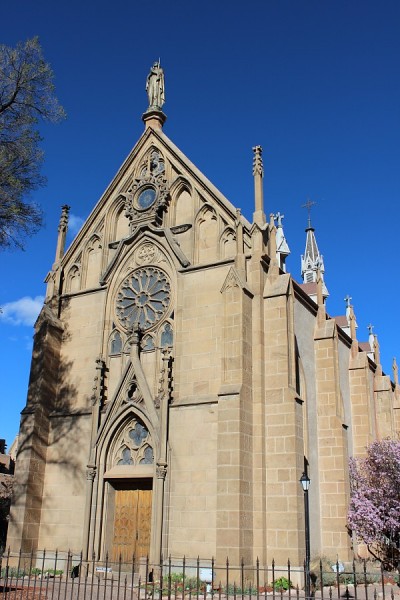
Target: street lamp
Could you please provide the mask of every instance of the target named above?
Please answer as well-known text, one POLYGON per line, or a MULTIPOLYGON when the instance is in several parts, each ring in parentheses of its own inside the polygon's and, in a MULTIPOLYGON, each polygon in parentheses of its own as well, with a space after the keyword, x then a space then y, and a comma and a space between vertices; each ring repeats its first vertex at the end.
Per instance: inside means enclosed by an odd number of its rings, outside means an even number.
POLYGON ((309 517, 309 505, 308 492, 310 485, 310 479, 307 473, 304 471, 300 479, 304 494, 304 503, 305 525, 305 596, 307 600, 310 598, 310 540, 309 517))

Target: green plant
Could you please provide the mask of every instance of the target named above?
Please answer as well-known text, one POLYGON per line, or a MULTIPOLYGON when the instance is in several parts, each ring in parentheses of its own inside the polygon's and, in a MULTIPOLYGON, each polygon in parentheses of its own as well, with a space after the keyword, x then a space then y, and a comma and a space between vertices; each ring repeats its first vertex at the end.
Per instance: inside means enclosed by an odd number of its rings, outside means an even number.
POLYGON ((35 568, 31 568, 30 573, 32 575, 37 576, 41 574, 42 572, 40 568, 33 567, 35 568))
POLYGON ((63 570, 55 569, 47 569, 45 572, 46 575, 51 576, 56 576, 61 575, 63 574, 63 570))
POLYGON ((205 586, 206 584, 199 579, 195 576, 185 576, 184 578, 183 573, 174 572, 169 575, 164 575, 162 583, 162 591, 166 593, 171 590, 181 592, 184 590, 193 592, 195 591, 204 592, 205 586))
POLYGON ((273 588, 278 591, 282 590, 287 591, 288 589, 292 587, 291 583, 288 578, 287 578, 283 576, 274 581, 273 584, 273 588))
POLYGON ((19 570, 17 567, 5 567, 1 569, 1 577, 6 577, 6 575, 9 579, 14 578, 21 578, 25 576, 27 574, 25 570, 20 568, 19 570))
POLYGON ((334 586, 338 583, 341 585, 347 585, 356 584, 360 585, 374 583, 378 583, 381 578, 381 573, 379 564, 374 561, 357 560, 354 562, 343 563, 343 571, 337 575, 336 570, 337 561, 324 556, 313 558, 310 563, 311 576, 315 581, 316 588, 321 589, 321 571, 322 573, 322 586, 334 586))
POLYGON ((245 586, 243 589, 235 584, 228 584, 230 585, 224 587, 222 592, 228 596, 231 595, 257 595, 257 588, 252 586, 251 583, 249 586, 245 586))

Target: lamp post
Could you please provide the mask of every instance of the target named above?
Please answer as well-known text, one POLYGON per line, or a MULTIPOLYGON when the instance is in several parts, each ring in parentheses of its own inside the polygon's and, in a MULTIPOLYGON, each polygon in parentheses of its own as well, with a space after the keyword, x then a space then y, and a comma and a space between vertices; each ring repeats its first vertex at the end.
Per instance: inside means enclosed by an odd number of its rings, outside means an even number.
POLYGON ((307 473, 304 471, 300 479, 304 494, 304 503, 305 525, 305 594, 306 600, 310 600, 310 540, 309 517, 309 503, 308 492, 310 484, 310 479, 307 473))

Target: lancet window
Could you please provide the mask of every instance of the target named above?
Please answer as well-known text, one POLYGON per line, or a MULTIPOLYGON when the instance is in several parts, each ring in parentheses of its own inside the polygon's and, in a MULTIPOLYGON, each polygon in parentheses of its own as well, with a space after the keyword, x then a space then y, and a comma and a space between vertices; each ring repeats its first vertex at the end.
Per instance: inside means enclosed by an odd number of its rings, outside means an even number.
POLYGON ((110 355, 114 355, 119 354, 122 352, 122 340, 121 335, 119 331, 115 330, 112 335, 110 341, 110 355))

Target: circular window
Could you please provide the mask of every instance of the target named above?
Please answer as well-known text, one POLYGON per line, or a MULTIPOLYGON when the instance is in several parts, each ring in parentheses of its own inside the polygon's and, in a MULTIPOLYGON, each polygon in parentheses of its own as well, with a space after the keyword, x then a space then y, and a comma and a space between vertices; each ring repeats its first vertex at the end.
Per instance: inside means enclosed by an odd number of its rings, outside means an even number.
POLYGON ((116 307, 116 313, 121 322, 124 327, 129 328, 137 324, 143 330, 150 328, 159 321, 165 314, 168 308, 170 301, 170 284, 168 278, 164 272, 157 268, 153 267, 149 267, 136 270, 124 281, 117 296, 116 307))
POLYGON ((156 199, 157 195, 155 188, 150 186, 145 188, 137 195, 137 208, 141 210, 145 210, 151 207, 154 203, 156 199))

